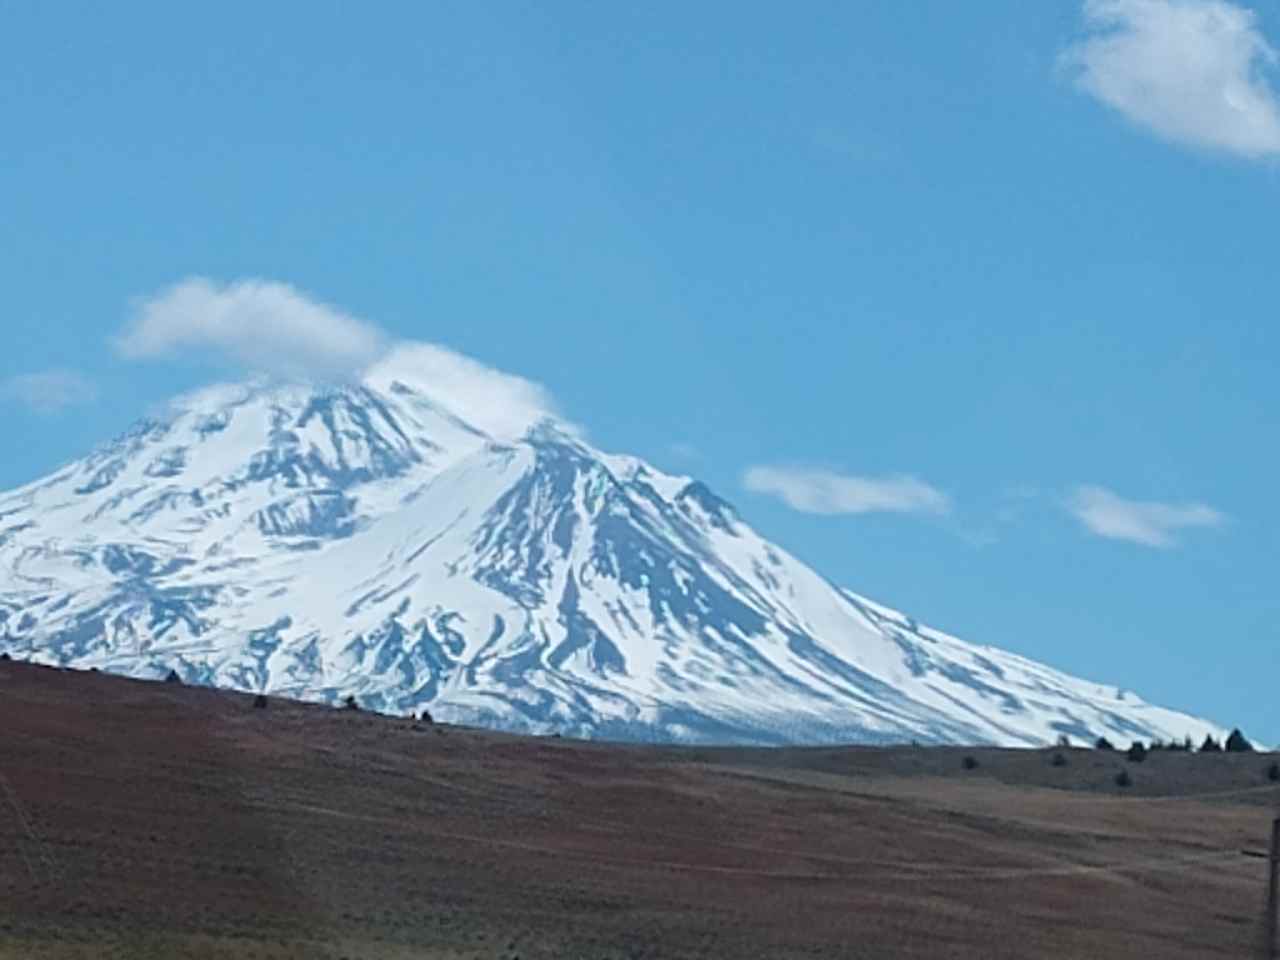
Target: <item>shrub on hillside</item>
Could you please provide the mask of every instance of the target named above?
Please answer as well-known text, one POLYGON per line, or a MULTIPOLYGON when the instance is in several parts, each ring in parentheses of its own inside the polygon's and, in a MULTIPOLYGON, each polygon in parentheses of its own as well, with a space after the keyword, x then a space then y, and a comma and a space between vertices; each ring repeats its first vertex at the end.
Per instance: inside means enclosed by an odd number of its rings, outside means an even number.
POLYGON ((350 695, 344 700, 344 705, 347 710, 358 711, 360 708, 358 703, 354 695, 350 695))
POLYGON ((421 722, 428 724, 433 724, 434 720, 429 710, 424 709, 421 714, 421 722))
POLYGON ((1054 754, 1051 762, 1054 767, 1064 767, 1068 765, 1067 757, 1059 752, 1054 754))
POLYGON ((1122 770, 1117 773, 1114 779, 1116 786, 1123 788, 1127 788, 1131 786, 1133 781, 1127 770, 1122 770))
POLYGON ((976 758, 971 755, 966 755, 962 760, 962 767, 966 770, 973 770, 978 768, 979 764, 976 758))
POLYGON ((260 693, 255 696, 253 704, 254 709, 266 709, 268 706, 268 699, 265 694, 260 693))
POLYGON ((1069 749, 1071 746, 1071 742, 1069 736, 1065 734, 1060 734, 1057 740, 1057 746, 1062 749, 1069 749))
POLYGON ((1095 749, 1102 751, 1112 751, 1115 749, 1113 744, 1105 737, 1099 737, 1095 743, 1095 749))
POLYGON ((1280 763, 1272 763, 1268 769, 1267 774, 1269 780, 1273 782, 1280 782, 1280 763))
POLYGON ((1200 748, 1200 753, 1217 753, 1222 752, 1221 744, 1209 734, 1205 739, 1200 748))
POLYGON ((181 684, 182 682, 180 675, 175 670, 171 669, 166 677, 165 682, 171 684, 181 684))
POLYGON ((1247 752, 1252 752, 1254 748, 1239 728, 1235 728, 1231 733, 1227 739, 1225 745, 1226 752, 1238 753, 1247 752))
POLYGON ((1140 741, 1135 741, 1131 746, 1127 752, 1127 760, 1134 763, 1140 763, 1145 760, 1148 752, 1146 746, 1140 741))

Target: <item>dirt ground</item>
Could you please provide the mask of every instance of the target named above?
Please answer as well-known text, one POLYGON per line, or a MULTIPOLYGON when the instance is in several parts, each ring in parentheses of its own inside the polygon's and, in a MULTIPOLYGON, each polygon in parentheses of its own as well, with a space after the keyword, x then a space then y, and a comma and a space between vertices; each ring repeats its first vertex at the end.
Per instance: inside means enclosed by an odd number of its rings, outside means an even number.
POLYGON ((1268 756, 1153 754, 1142 764, 1087 750, 1062 751, 1067 764, 1055 767, 1052 751, 836 748, 800 750, 671 749, 511 737, 277 700, 258 711, 249 696, 2 662, 0 666, 0 960, 197 958, 367 960, 740 960, 744 958, 1248 958, 1260 951, 1267 863, 1241 852, 1262 850, 1280 802, 1280 785, 1267 780, 1268 756), (1123 767, 1135 781, 1125 790, 1113 782, 1123 767))

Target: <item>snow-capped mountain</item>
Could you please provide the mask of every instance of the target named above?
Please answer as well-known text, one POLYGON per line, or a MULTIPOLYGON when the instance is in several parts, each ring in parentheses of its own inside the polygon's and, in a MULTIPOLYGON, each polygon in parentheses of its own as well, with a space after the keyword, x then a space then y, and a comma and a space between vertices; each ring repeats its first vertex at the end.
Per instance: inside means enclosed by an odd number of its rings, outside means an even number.
POLYGON ((500 443, 408 383, 376 375, 360 385, 325 388, 242 384, 203 391, 55 475, 0 497, 0 651, 43 662, 158 678, 174 668, 185 680, 331 702, 354 694, 365 707, 400 712, 429 707, 436 717, 529 731, 603 737, 708 742, 981 742, 1040 745, 1059 737, 1177 738, 1223 732, 1214 724, 1152 705, 1113 687, 1082 681, 1009 653, 960 641, 836 586, 756 534, 729 505, 696 480, 668 475, 636 459, 602 454, 565 426, 545 420, 519 439, 500 443))

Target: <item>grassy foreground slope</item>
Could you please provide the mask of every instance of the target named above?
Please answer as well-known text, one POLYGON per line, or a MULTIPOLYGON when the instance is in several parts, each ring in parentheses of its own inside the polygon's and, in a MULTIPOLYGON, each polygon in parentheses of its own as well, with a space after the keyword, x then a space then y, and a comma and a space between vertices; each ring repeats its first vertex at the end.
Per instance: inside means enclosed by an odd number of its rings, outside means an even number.
POLYGON ((1074 750, 1056 767, 1050 751, 924 749, 688 750, 527 739, 274 700, 261 711, 244 695, 0 662, 0 959, 176 958, 380 960, 859 958, 1200 958, 1253 956, 1261 936, 1265 863, 1239 852, 1261 847, 1280 800, 1280 787, 1265 778, 1270 756, 1157 754, 1131 765, 1121 755, 1074 750), (1134 778, 1128 790, 1113 783, 1122 767, 1134 778))

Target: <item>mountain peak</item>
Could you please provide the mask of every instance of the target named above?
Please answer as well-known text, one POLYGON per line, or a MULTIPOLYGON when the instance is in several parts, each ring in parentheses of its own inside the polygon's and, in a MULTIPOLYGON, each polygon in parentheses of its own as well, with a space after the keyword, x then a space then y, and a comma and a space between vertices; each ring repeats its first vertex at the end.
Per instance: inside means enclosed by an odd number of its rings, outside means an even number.
POLYGON ((567 425, 550 417, 543 417, 532 424, 522 438, 533 444, 557 444, 571 446, 577 448, 583 448, 582 440, 578 432, 567 425))
POLYGON ((483 426, 454 412, 464 407, 419 384, 418 379, 388 370, 360 385, 235 384, 201 390, 52 477, 0 497, 0 650, 37 660, 152 677, 176 669, 184 679, 334 702, 354 694, 370 707, 399 711, 429 706, 437 716, 515 729, 591 736, 733 742, 923 741, 1040 744, 1067 736, 1176 737, 1224 733, 1218 727, 987 647, 972 646, 828 584, 825 579, 754 532, 731 505, 696 479, 665 474, 637 457, 599 453, 570 426, 525 404, 517 418, 480 408, 483 426))

